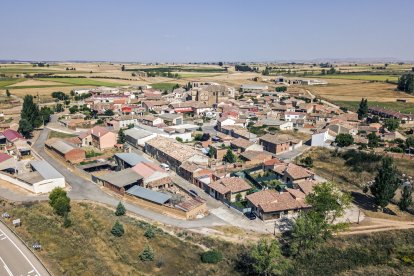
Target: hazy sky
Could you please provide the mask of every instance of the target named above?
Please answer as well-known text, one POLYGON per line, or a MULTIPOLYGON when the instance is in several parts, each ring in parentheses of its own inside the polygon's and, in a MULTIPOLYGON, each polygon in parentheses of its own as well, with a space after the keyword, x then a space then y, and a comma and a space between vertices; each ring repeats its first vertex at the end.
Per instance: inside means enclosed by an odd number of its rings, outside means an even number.
POLYGON ((149 0, 145 1, 121 0, 28 0, 12 1, 0 0, 0 59, 41 60, 85 60, 190 62, 195 61, 250 61, 293 60, 323 58, 377 58, 390 57, 414 60, 414 0, 346 0, 340 1, 324 0, 291 0, 287 1, 235 0, 149 0))

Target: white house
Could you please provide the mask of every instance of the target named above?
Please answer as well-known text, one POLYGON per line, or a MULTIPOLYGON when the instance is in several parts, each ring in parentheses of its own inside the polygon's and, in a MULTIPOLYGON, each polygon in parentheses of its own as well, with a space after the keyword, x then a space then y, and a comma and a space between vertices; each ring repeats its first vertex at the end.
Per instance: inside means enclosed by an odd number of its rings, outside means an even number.
POLYGON ((332 142, 335 141, 336 135, 334 132, 328 129, 325 129, 320 132, 318 132, 312 135, 311 142, 311 146, 328 147, 329 147, 332 142))
POLYGON ((284 116, 285 121, 295 121, 301 119, 305 119, 306 117, 306 113, 300 112, 286 112, 285 111, 284 116))

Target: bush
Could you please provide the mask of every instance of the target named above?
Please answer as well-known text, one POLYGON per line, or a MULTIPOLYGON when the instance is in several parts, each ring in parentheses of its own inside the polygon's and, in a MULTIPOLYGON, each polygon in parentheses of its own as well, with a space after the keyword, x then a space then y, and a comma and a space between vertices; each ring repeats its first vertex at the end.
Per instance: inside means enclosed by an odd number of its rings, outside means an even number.
POLYGON ((72 226, 72 221, 69 217, 69 215, 70 214, 66 213, 65 212, 63 226, 66 228, 70 228, 68 227, 72 226))
POLYGON ((54 210, 56 214, 63 217, 64 216, 69 212, 70 212, 70 200, 65 191, 61 188, 56 188, 54 189, 53 189, 49 196, 49 203, 54 210))
POLYGON ((204 263, 208 263, 215 264, 221 261, 222 259, 222 254, 220 251, 216 250, 210 250, 201 254, 201 261, 204 263))
POLYGON ((153 239, 155 237, 155 233, 153 227, 154 226, 149 225, 144 234, 145 237, 149 239, 153 239))
POLYGON ((123 236, 125 231, 124 230, 123 225, 118 221, 116 221, 111 230, 111 232, 114 236, 119 237, 123 236))
POLYGON ((141 261, 153 261, 154 259, 154 254, 155 256, 153 249, 148 245, 146 245, 144 249, 140 254, 139 257, 141 261))

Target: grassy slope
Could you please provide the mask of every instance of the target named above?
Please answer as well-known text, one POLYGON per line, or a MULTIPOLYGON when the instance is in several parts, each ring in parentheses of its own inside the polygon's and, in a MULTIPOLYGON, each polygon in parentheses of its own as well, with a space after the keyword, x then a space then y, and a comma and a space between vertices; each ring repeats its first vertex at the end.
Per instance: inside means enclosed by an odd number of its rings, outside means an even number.
POLYGON ((52 210, 46 202, 25 207, 15 207, 9 210, 13 217, 22 218, 23 226, 16 229, 20 235, 29 245, 38 240, 43 245, 43 250, 37 253, 55 275, 139 275, 143 274, 154 275, 176 275, 181 274, 214 275, 219 271, 229 275, 234 273, 229 264, 230 260, 223 260, 219 265, 208 265, 200 262, 201 248, 157 229, 155 238, 150 240, 144 237, 144 233, 149 224, 127 217, 118 218, 123 224, 126 232, 124 236, 119 238, 114 237, 110 232, 113 224, 117 218, 112 211, 106 208, 84 203, 72 203, 71 215, 74 224, 69 228, 63 228, 62 223, 63 219, 53 214, 52 210), (151 262, 141 262, 138 256, 147 243, 155 250, 155 260, 151 262), (158 262, 162 263, 161 267, 157 267, 158 262))
MULTIPOLYGON (((392 110, 399 111, 403 113, 414 113, 414 103, 391 102, 369 102, 370 107, 371 106, 377 106, 385 108, 392 110)), ((332 102, 342 107, 348 108, 350 110, 356 112, 359 106, 360 101, 334 101, 332 102)))
POLYGON ((71 134, 55 131, 51 131, 49 135, 49 139, 52 138, 66 138, 77 137, 77 135, 71 134))

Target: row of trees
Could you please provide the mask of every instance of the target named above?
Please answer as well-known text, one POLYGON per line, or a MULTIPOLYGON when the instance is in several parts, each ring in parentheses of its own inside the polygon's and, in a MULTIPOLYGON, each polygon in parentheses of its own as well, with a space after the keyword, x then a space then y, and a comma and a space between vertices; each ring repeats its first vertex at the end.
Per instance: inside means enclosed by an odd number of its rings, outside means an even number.
POLYGON ((397 89, 401 91, 403 91, 407 93, 414 93, 414 73, 409 73, 407 74, 403 74, 398 80, 397 89))

